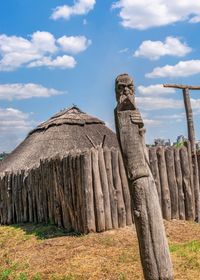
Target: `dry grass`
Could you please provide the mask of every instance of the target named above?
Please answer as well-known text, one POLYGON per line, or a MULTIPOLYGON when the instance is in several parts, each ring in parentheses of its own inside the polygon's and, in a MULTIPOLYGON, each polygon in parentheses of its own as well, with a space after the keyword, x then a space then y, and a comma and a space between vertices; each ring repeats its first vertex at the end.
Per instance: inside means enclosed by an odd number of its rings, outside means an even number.
MULTIPOLYGON (((56 229, 51 226, 39 226, 28 225, 17 227, 0 227, 0 280, 12 279, 19 280, 25 280, 29 279, 36 280, 46 279, 57 280, 83 280, 87 279, 94 280, 129 280, 138 280, 143 279, 139 256, 136 234, 133 228, 114 230, 99 234, 92 234, 85 236, 60 236, 66 233, 56 229)), ((194 223, 177 221, 165 223, 170 244, 170 248, 175 271, 175 279, 186 280, 200 280, 200 225, 194 223)))

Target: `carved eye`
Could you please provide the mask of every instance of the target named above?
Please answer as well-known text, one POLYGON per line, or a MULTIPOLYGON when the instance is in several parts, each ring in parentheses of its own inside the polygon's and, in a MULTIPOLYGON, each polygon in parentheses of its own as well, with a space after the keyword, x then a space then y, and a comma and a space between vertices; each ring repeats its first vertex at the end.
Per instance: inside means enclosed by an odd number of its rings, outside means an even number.
POLYGON ((118 88, 119 90, 123 90, 124 86, 123 85, 119 85, 118 88))

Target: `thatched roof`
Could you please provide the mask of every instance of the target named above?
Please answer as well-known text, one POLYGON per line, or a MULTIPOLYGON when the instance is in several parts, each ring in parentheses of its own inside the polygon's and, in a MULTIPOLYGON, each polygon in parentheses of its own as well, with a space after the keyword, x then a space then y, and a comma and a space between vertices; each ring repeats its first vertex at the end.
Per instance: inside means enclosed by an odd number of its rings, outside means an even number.
POLYGON ((94 117, 88 115, 75 106, 64 110, 53 116, 47 121, 42 123, 29 133, 25 140, 4 160, 0 166, 0 173, 7 171, 14 171, 30 169, 39 165, 41 159, 48 159, 58 155, 63 156, 73 150, 85 150, 85 149, 100 145, 104 142, 104 145, 110 147, 118 147, 118 145, 115 133, 105 126, 104 122, 94 117))

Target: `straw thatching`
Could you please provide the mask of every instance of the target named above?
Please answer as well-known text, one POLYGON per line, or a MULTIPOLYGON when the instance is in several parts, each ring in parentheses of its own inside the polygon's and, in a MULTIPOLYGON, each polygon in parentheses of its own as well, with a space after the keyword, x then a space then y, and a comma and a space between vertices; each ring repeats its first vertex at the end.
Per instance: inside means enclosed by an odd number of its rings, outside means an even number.
POLYGON ((5 159, 0 168, 0 224, 8 224, 25 222, 46 223, 50 222, 70 230, 86 233, 91 232, 98 232, 114 228, 123 227, 132 223, 131 204, 127 181, 121 155, 119 151, 116 136, 102 121, 86 114, 75 106, 62 111, 54 116, 31 131, 25 140, 5 159))
POLYGON ((83 150, 93 148, 97 146, 118 147, 118 145, 115 134, 110 129, 106 127, 104 122, 94 117, 88 115, 75 106, 71 107, 73 108, 66 109, 51 117, 48 121, 44 122, 30 132, 26 139, 3 161, 0 167, 0 173, 7 171, 18 172, 16 171, 31 169, 40 165, 40 160, 49 159, 56 156, 63 156, 70 151, 75 150, 83 150))

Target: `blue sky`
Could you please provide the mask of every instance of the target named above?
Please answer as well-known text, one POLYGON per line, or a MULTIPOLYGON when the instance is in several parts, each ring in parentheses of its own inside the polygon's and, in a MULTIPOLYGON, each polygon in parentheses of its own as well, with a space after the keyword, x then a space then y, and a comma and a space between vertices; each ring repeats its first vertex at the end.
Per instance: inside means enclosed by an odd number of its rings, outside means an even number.
MULTIPOLYGON (((117 75, 125 72, 134 77, 136 90, 137 104, 142 113, 147 130, 146 142, 150 143, 157 137, 176 139, 177 135, 187 135, 186 124, 181 91, 163 90, 161 83, 179 83, 200 85, 199 31, 200 25, 200 2, 195 0, 170 1, 162 0, 151 0, 151 7, 148 0, 114 0, 110 1, 90 0, 50 0, 46 1, 32 0, 8 0, 0 2, 0 151, 10 151, 24 139, 30 129, 62 109, 76 104, 84 111, 102 119, 114 130, 113 110, 116 105, 114 91, 114 80, 117 75)), ((200 92, 191 92, 192 103, 195 117, 196 139, 200 138, 199 120, 200 114, 200 92)))

